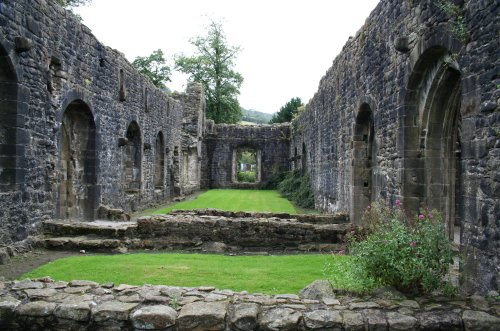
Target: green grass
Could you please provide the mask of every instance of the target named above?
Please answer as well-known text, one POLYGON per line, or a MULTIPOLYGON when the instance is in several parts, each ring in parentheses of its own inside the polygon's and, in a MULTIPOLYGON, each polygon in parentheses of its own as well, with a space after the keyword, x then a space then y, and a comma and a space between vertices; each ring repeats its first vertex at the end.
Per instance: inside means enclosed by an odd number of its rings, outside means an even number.
POLYGON ((200 286, 214 286, 220 289, 230 289, 236 291, 244 290, 269 294, 288 293, 295 293, 317 279, 326 279, 322 270, 332 255, 310 255, 256 256, 230 256, 210 254, 188 254, 176 253, 164 254, 138 253, 136 254, 83 256, 68 257, 51 262, 36 269, 22 276, 22 278, 33 278, 49 276, 56 280, 63 280, 68 281, 78 279, 92 280, 100 283, 111 282, 117 284, 124 283, 133 285, 154 284, 195 287, 200 286))
POLYGON ((153 211, 151 214, 164 214, 176 209, 183 210, 187 210, 209 208, 213 208, 228 211, 270 212, 296 214, 296 210, 291 202, 286 199, 281 197, 278 192, 267 190, 244 190, 222 189, 216 189, 205 192, 193 200, 183 201, 165 208, 153 211))

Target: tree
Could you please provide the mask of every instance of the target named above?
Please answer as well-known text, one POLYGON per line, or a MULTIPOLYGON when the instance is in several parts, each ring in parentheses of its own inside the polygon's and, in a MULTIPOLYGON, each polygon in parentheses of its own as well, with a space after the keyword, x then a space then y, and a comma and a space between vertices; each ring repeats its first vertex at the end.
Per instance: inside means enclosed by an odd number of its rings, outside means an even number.
POLYGON ((296 97, 297 98, 293 98, 289 101, 283 106, 281 107, 279 112, 275 113, 269 123, 271 124, 275 123, 279 123, 290 122, 293 118, 295 114, 296 114, 299 107, 303 106, 303 104, 300 98, 296 97))
POLYGON ((236 123, 241 119, 242 113, 237 97, 243 80, 242 76, 233 70, 234 63, 237 54, 241 48, 228 45, 221 24, 212 21, 208 27, 208 31, 206 36, 200 36, 190 41, 197 49, 197 54, 191 57, 183 55, 177 56, 175 61, 177 70, 190 75, 189 81, 198 82, 202 84, 205 90, 206 98, 206 107, 207 117, 214 120, 217 123, 236 123))
POLYGON ((170 67, 166 65, 164 55, 161 49, 154 50, 149 56, 143 57, 140 56, 136 57, 132 64, 137 70, 149 78, 154 85, 161 89, 166 89, 165 82, 170 81, 170 75, 171 71, 170 67))
POLYGON ((78 7, 84 5, 91 4, 89 3, 93 0, 57 0, 57 1, 61 6, 66 7, 78 7))

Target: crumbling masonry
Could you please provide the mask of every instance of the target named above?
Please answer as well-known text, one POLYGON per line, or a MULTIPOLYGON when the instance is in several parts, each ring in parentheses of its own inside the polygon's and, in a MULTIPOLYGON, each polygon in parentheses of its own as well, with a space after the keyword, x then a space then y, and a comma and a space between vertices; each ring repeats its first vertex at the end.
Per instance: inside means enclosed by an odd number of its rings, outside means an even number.
POLYGON ((392 203, 398 198, 412 213, 424 206, 441 210, 449 233, 463 253, 463 288, 470 292, 500 289, 500 140, 499 1, 475 0, 456 1, 464 13, 464 22, 441 11, 435 0, 382 0, 356 35, 350 39, 320 82, 318 91, 301 114, 291 125, 251 127, 217 125, 205 120, 203 90, 197 85, 190 85, 185 94, 167 96, 134 70, 121 54, 103 45, 70 13, 51 0, 3 0, 0 4, 0 225, 2 243, 16 242, 38 233, 42 221, 52 219, 93 220, 109 209, 138 210, 201 188, 241 186, 234 179, 234 155, 239 148, 251 148, 257 156, 259 180, 264 183, 274 172, 300 167, 310 173, 316 195, 316 207, 332 213, 349 213, 352 222, 359 223, 362 210, 372 201, 384 199, 392 203))

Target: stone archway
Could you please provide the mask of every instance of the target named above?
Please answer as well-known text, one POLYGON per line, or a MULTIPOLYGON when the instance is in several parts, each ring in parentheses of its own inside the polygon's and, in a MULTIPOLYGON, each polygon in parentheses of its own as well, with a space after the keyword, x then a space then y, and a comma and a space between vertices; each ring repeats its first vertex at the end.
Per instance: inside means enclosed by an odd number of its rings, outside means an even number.
POLYGON ((405 109, 405 115, 402 120, 404 148, 403 153, 404 177, 403 186, 403 196, 406 207, 413 212, 424 206, 441 212, 451 239, 457 222, 457 192, 460 174, 458 167, 460 160, 460 137, 459 133, 461 89, 461 75, 458 66, 449 50, 441 46, 435 46, 428 49, 420 56, 416 63, 409 80, 405 109))
POLYGON ((365 209, 373 201, 373 162, 376 160, 374 144, 374 130, 373 113, 371 108, 367 103, 363 103, 360 107, 355 121, 354 130, 352 156, 352 173, 351 192, 352 196, 351 209, 351 220, 357 224, 360 224, 363 213, 365 209))
POLYGON ((61 144, 60 157, 61 177, 59 191, 59 217, 65 219, 78 219, 91 220, 95 218, 96 206, 95 192, 97 180, 97 169, 96 164, 97 160, 96 145, 96 128, 93 116, 88 106, 82 100, 76 100, 69 104, 63 115, 61 127, 61 144))
POLYGON ((154 184, 156 189, 164 190, 165 182, 165 145, 163 136, 163 132, 159 131, 156 137, 155 146, 155 161, 154 184))
POLYGON ((14 189, 16 184, 17 152, 16 144, 17 130, 19 126, 17 114, 18 102, 18 89, 17 76, 14 68, 6 50, 0 45, 0 192, 10 191, 14 189))
POLYGON ((133 121, 128 126, 126 134, 127 143, 123 155, 123 186, 128 193, 137 193, 140 191, 142 184, 142 143, 141 133, 140 128, 137 122, 133 121))

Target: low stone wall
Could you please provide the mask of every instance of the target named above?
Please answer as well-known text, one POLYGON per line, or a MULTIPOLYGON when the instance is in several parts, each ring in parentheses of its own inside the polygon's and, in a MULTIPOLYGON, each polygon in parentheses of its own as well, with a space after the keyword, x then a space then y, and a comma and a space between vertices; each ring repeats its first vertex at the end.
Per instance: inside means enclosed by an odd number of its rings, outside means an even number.
POLYGON ((308 299, 289 294, 271 296, 226 290, 219 290, 209 287, 188 288, 146 285, 140 287, 127 285, 99 284, 89 281, 63 282, 44 279, 7 282, 0 282, 0 328, 4 330, 175 330, 395 330, 499 330, 500 320, 499 316, 500 308, 498 301, 490 303, 484 298, 478 297, 456 300, 440 298, 418 298, 411 300, 401 297, 395 300, 383 295, 368 297, 332 297, 321 299, 308 299))
POLYGON ((232 218, 268 218, 291 219, 295 221, 309 223, 338 224, 349 223, 349 216, 346 214, 336 214, 332 215, 324 214, 295 214, 283 213, 261 212, 230 211, 226 211, 215 209, 197 209, 195 210, 175 210, 170 213, 172 215, 178 215, 182 214, 187 215, 210 216, 220 216, 232 218))
POLYGON ((299 217, 301 221, 288 214, 280 214, 281 218, 262 214, 253 214, 249 216, 229 212, 223 217, 224 212, 214 212, 215 215, 197 215, 196 212, 188 213, 183 212, 175 215, 156 215, 139 218, 137 222, 137 238, 141 239, 141 244, 146 248, 176 248, 189 249, 206 246, 206 250, 211 251, 301 251, 337 251, 343 243, 345 232, 351 226, 346 223, 339 224, 333 223, 319 223, 327 220, 320 217, 310 217, 311 222, 306 222, 307 216, 299 217))

